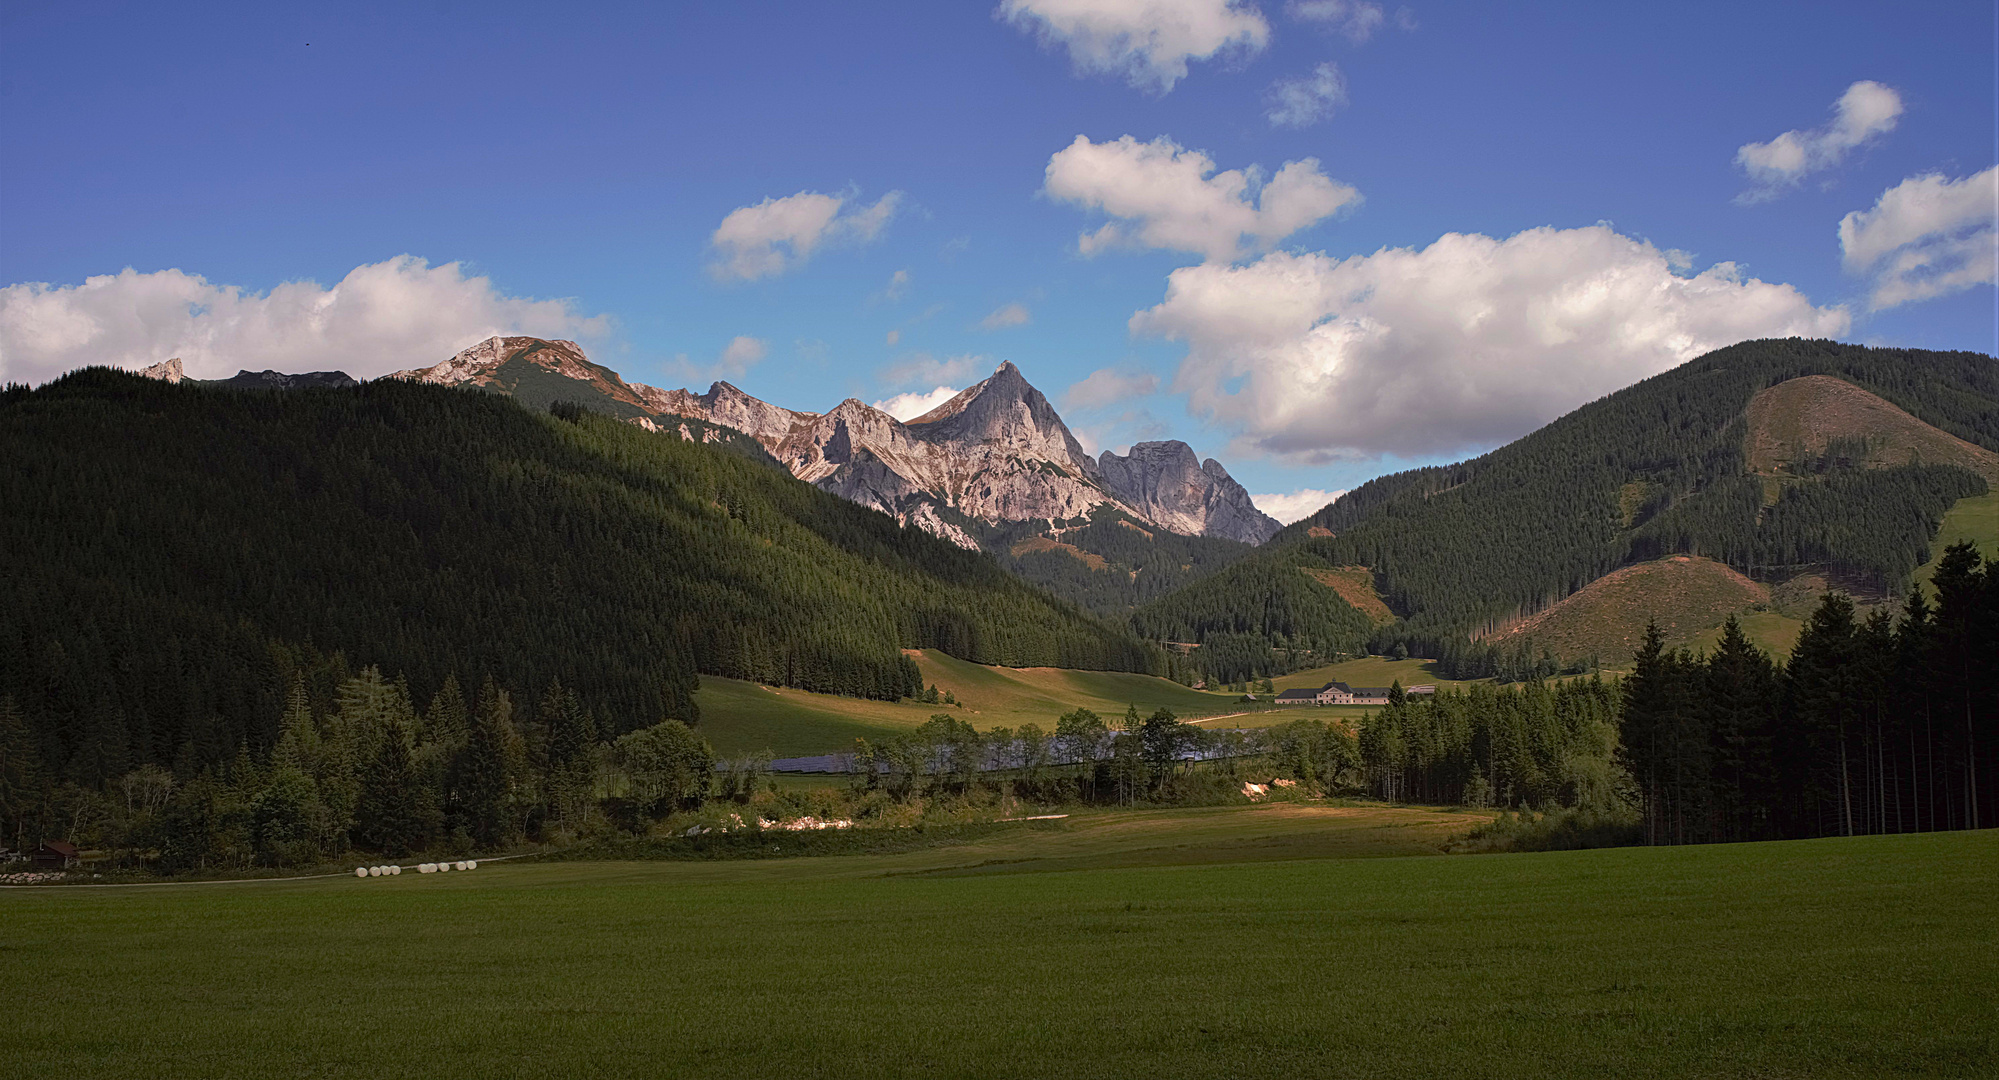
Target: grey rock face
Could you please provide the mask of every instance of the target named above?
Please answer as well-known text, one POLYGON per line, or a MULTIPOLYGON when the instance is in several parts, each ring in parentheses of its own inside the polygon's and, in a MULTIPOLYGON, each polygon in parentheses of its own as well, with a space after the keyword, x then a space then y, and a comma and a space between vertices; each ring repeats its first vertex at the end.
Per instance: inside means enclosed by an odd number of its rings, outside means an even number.
POLYGON ((176 357, 147 367, 137 373, 143 377, 154 379, 177 385, 185 379, 181 360, 176 357))
POLYGON ((1106 453, 1101 462, 1087 455, 1048 400, 1010 363, 930 412, 906 423, 852 398, 825 413, 800 412, 766 403, 723 381, 702 394, 625 382, 614 372, 590 362, 575 343, 495 336, 433 367, 396 373, 394 377, 444 384, 466 383, 498 389, 494 373, 503 364, 522 357, 637 409, 630 421, 656 431, 675 431, 674 418, 694 419, 744 432, 800 479, 972 549, 974 539, 938 514, 944 508, 987 522, 1075 518, 1106 504, 1173 531, 1263 542, 1279 525, 1255 509, 1241 487, 1214 461, 1201 466, 1185 443, 1141 443, 1128 458, 1106 453))
POLYGON ((1125 457, 1106 450, 1098 461, 1105 489, 1145 518, 1182 534, 1218 536, 1261 545, 1281 528, 1281 524, 1256 508, 1247 491, 1213 458, 1202 464, 1184 441, 1136 443, 1125 457))

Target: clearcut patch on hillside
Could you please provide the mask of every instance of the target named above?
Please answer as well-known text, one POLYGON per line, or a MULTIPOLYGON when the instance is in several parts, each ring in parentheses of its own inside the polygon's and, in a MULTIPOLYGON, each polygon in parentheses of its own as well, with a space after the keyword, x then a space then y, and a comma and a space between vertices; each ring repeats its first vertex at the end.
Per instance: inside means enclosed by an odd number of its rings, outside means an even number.
POLYGON ((1352 607, 1366 616, 1377 626, 1395 621, 1396 617, 1381 598, 1376 588, 1372 570, 1364 566, 1346 566, 1332 569, 1304 567, 1300 570, 1309 578, 1331 589, 1352 607))
POLYGON ((1525 620, 1498 639, 1507 647, 1525 642, 1536 652, 1545 649, 1561 662, 1594 656, 1607 666, 1627 662, 1641 644, 1648 621, 1656 621, 1671 647, 1690 643, 1701 631, 1723 623, 1728 616, 1770 602, 1770 590, 1727 566, 1703 557, 1681 555, 1621 568, 1597 580, 1553 606, 1525 620))
POLYGON ((1106 570, 1109 564, 1102 556, 1044 536, 1036 536, 1021 541, 1013 545, 1009 552, 1016 558, 1029 554, 1052 551, 1061 551, 1077 559, 1094 570, 1106 570))
POLYGON ((1794 476, 1809 473, 1811 464, 1842 444, 1853 447, 1861 467, 1879 468, 1919 463, 1955 465, 1975 472, 1999 486, 1999 454, 1966 441, 1922 421, 1875 394, 1832 376, 1814 375, 1789 380, 1755 393, 1748 406, 1744 452, 1751 472, 1768 476, 1794 476))

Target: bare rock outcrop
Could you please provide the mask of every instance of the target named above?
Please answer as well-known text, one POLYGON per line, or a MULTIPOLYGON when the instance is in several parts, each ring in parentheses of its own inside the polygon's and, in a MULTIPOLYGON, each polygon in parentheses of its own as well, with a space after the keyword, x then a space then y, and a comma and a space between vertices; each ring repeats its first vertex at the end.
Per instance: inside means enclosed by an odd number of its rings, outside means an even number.
POLYGON ((1202 463, 1184 441, 1136 443, 1124 457, 1108 450, 1097 460, 1105 489, 1143 517, 1173 531, 1189 535, 1219 536, 1261 545, 1281 528, 1281 524, 1257 508, 1246 490, 1214 458, 1202 463))
POLYGON ((136 373, 144 377, 154 379, 177 385, 185 378, 181 359, 176 357, 147 367, 136 373))

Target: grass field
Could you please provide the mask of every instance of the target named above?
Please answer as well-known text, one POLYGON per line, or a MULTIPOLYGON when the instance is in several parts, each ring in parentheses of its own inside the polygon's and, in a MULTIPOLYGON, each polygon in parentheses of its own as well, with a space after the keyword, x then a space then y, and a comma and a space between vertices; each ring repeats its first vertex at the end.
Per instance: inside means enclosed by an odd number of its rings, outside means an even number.
POLYGON ((1959 500, 1946 514, 1933 547, 1931 560, 1913 574, 1914 580, 1927 585, 1947 545, 1968 539, 1975 542, 1981 555, 1989 561, 1999 557, 1999 488, 1980 496, 1959 500))
POLYGON ((1293 673, 1273 680, 1275 689, 1318 688, 1330 681, 1341 681, 1353 686, 1389 686, 1399 680, 1404 687, 1416 685, 1436 685, 1439 689, 1460 688, 1469 684, 1444 678, 1436 671, 1435 661, 1420 659, 1397 660, 1371 656, 1293 673))
MULTIPOLYGON (((1777 612, 1761 611, 1739 614, 1738 620, 1745 636, 1779 663, 1787 661, 1804 626, 1802 621, 1777 612)), ((1722 626, 1714 626, 1695 634, 1681 644, 1699 653, 1711 653, 1718 644, 1722 635, 1722 626)), ((1631 665, 1628 658, 1622 666, 1627 668, 1631 665)))
POLYGON ((930 650, 913 654, 926 684, 952 693, 965 707, 856 699, 703 676, 697 700, 703 712, 699 729, 721 755, 770 750, 779 756, 810 755, 846 750, 858 736, 875 740, 910 730, 940 711, 967 721, 982 730, 1034 723, 1051 732, 1058 716, 1084 706, 1111 720, 1122 716, 1133 703, 1146 715, 1163 706, 1186 718, 1237 711, 1236 695, 1199 692, 1164 679, 1134 674, 1045 668, 1016 669, 980 666, 930 650))
POLYGON ((1418 810, 1276 806, 1098 816, 1016 829, 969 844, 896 855, 717 863, 490 863, 473 873, 248 885, 0 891, 7 978, 0 985, 0 1059, 8 1075, 117 1077, 362 1076, 401 1077, 1127 1076, 1502 1077, 1864 1077, 1993 1075, 1999 966, 1999 832, 1503 856, 1340 857, 1420 850, 1466 817, 1418 810))

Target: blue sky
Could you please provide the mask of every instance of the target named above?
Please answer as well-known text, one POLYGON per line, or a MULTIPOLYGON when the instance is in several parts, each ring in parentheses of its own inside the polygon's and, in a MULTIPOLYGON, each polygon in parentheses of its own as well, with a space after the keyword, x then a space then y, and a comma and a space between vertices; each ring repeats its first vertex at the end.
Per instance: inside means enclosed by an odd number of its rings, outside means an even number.
POLYGON ((960 387, 1013 360, 1094 448, 1181 437, 1260 493, 1339 490, 1394 467, 1473 454, 1697 352, 1747 336, 1804 332, 1861 342, 1994 351, 1995 26, 1991 5, 1407 5, 1329 0, 1008 0, 990 3, 527 5, 9 5, 1 7, 0 366, 9 380, 37 382, 84 362, 138 365, 181 354, 194 374, 337 366, 363 376, 432 363, 498 329, 572 337, 632 381, 701 387, 718 375, 769 401, 805 410, 960 387))

